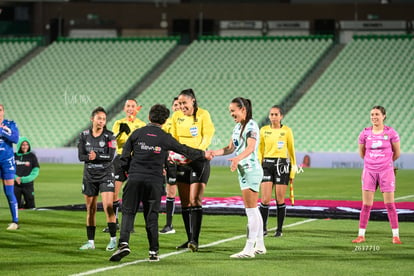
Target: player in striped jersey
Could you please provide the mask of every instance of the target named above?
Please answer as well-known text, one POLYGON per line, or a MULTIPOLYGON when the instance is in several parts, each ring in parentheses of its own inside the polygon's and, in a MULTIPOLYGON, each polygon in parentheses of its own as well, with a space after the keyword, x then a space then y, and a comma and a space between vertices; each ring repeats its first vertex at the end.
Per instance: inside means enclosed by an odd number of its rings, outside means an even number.
POLYGON ((263 223, 263 228, 264 235, 267 235, 267 222, 269 214, 269 206, 272 195, 273 186, 275 186, 275 194, 277 206, 277 229, 274 236, 278 237, 282 236, 282 230, 284 219, 286 215, 285 195, 290 179, 294 179, 297 169, 294 142, 294 137, 291 129, 287 126, 282 124, 282 120, 284 115, 283 110, 280 106, 275 105, 271 108, 269 113, 270 125, 263 126, 260 131, 259 159, 262 165, 264 174, 261 186, 261 201, 259 209, 262 215, 263 223))

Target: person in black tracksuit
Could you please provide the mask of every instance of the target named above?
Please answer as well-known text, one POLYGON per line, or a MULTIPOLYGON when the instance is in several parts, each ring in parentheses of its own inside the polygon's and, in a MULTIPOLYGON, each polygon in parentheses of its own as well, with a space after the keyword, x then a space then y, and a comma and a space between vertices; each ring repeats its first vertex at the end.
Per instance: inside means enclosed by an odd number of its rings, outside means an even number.
POLYGON ((35 208, 34 185, 34 181, 39 174, 40 168, 36 155, 31 151, 31 147, 30 142, 26 137, 21 137, 17 145, 17 151, 15 154, 16 171, 14 187, 14 191, 18 204, 18 208, 31 209, 35 208))
POLYGON ((162 130, 161 127, 169 116, 169 111, 164 105, 156 104, 151 109, 149 113, 149 119, 151 123, 134 131, 125 143, 121 157, 121 165, 128 174, 128 180, 123 190, 123 196, 122 219, 118 250, 111 256, 110 261, 119 261, 130 253, 129 244, 130 232, 133 227, 134 220, 141 201, 143 204, 143 212, 146 225, 146 229, 149 246, 149 261, 159 261, 158 252, 159 248, 158 233, 158 218, 164 181, 163 168, 169 150, 180 153, 193 160, 205 159, 205 151, 191 148, 180 143, 171 136, 162 130))

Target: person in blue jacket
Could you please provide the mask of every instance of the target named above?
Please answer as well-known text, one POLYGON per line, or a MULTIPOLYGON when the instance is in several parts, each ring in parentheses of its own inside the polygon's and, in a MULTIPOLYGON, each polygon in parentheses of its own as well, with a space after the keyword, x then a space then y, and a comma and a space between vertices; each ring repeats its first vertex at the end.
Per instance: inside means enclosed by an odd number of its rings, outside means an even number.
POLYGON ((36 155, 32 151, 31 145, 29 140, 25 137, 20 137, 15 153, 16 171, 14 187, 14 191, 18 204, 18 208, 31 209, 35 208, 34 185, 34 181, 39 174, 40 167, 36 155))
POLYGON ((14 156, 13 145, 17 143, 19 138, 19 132, 17 127, 14 121, 5 119, 4 116, 5 112, 4 105, 0 103, 0 177, 3 183, 3 189, 8 201, 11 214, 12 218, 12 224, 11 222, 6 230, 16 230, 19 228, 18 219, 18 206, 16 198, 14 192, 14 181, 16 170, 16 168, 14 156))

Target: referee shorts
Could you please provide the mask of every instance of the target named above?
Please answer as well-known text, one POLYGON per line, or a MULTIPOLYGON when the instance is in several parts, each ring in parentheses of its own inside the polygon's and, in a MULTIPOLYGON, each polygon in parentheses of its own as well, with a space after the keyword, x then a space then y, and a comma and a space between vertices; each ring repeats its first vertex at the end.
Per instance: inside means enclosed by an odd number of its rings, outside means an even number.
POLYGON ((263 173, 263 177, 262 182, 271 182, 274 184, 288 185, 289 184, 291 167, 286 158, 264 158, 262 163, 263 173))
POLYGON ((207 184, 207 183, 209 179, 211 169, 210 166, 210 161, 208 160, 195 160, 184 166, 177 165, 177 182, 185 183, 189 184, 196 183, 203 183, 207 184))

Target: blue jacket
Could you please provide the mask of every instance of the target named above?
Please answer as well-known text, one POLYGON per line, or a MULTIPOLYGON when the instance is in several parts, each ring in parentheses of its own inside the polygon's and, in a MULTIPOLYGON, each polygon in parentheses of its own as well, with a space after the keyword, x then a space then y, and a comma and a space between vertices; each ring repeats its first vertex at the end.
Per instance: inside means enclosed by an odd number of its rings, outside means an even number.
POLYGON ((6 160, 10 158, 14 157, 13 144, 17 144, 19 139, 19 132, 17 127, 14 121, 4 119, 2 123, 1 122, 0 135, 0 161, 6 160))

